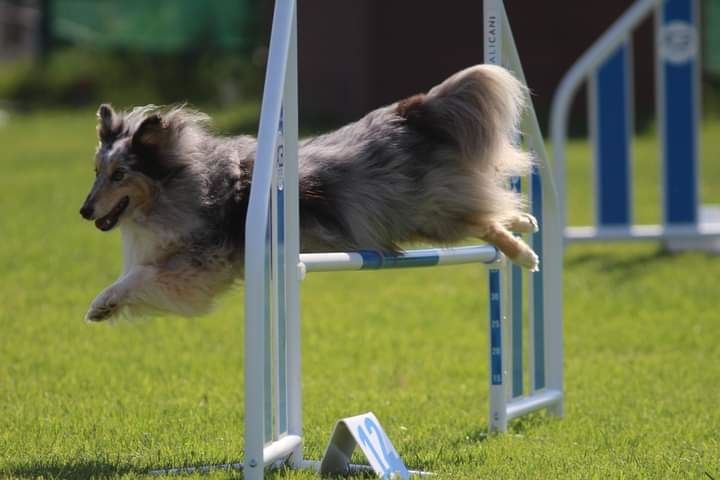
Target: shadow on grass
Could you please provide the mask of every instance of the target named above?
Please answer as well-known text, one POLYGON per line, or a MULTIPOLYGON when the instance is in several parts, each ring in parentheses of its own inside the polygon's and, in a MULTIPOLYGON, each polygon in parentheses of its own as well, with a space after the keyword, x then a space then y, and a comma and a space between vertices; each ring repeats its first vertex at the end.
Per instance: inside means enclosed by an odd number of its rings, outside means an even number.
POLYGON ((620 253, 608 252, 607 250, 597 251, 576 255, 572 255, 566 262, 566 267, 589 267, 601 273, 609 273, 622 274, 622 278, 627 278, 634 274, 641 273, 646 268, 656 263, 661 262, 680 255, 680 253, 671 252, 659 246, 657 249, 647 252, 632 254, 625 252, 620 253))
POLYGON ((84 461, 54 462, 39 461, 10 465, 0 469, 0 476, 5 476, 21 478, 39 478, 37 477, 65 479, 110 478, 130 474, 144 474, 148 471, 129 465, 118 463, 111 463, 103 461, 86 460, 84 461))
MULTIPOLYGON (((63 480, 98 479, 116 478, 125 476, 154 478, 174 478, 181 479, 185 476, 194 476, 222 472, 223 478, 234 479, 243 479, 241 463, 223 464, 207 464, 187 465, 180 467, 165 466, 161 467, 145 468, 122 463, 113 463, 95 460, 87 460, 66 463, 56 462, 42 462, 18 464, 0 468, 0 479, 5 477, 34 479, 41 478, 47 478, 63 480)), ((266 471, 265 478, 270 479, 286 478, 289 469, 283 467, 266 471)), ((359 471, 353 473, 350 478, 377 478, 371 471, 359 471)), ((342 476, 329 478, 348 478, 342 476)))
POLYGON ((485 442, 495 437, 503 435, 523 435, 528 431, 532 432, 538 430, 541 426, 559 419, 550 415, 542 411, 525 415, 510 421, 508 424, 508 430, 504 433, 489 433, 487 427, 483 428, 477 428, 466 432, 462 439, 458 439, 453 443, 457 446, 463 444, 472 443, 472 444, 485 442))
MULTIPOLYGON (((47 478, 69 480, 95 478, 101 479, 110 478, 116 478, 128 475, 133 476, 144 476, 150 478, 181 478, 185 475, 191 475, 204 474, 219 471, 224 472, 224 478, 242 478, 242 471, 236 464, 214 465, 208 468, 207 464, 201 465, 188 465, 181 467, 173 467, 167 466, 148 468, 144 468, 120 462, 116 463, 97 460, 85 460, 83 461, 55 462, 47 462, 43 461, 23 463, 0 468, 0 477, 27 478, 47 478)), ((267 478, 277 478, 268 472, 267 478)))

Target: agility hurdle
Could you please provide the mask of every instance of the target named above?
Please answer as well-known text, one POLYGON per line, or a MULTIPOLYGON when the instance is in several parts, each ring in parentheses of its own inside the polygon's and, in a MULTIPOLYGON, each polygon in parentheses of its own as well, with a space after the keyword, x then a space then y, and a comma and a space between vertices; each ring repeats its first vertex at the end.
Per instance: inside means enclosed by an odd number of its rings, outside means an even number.
MULTIPOLYGON (((301 280, 309 273, 326 271, 429 267, 446 264, 477 263, 489 269, 489 290, 490 430, 503 432, 511 419, 545 407, 554 415, 562 415, 562 233, 552 172, 547 162, 540 130, 533 110, 523 120, 524 140, 539 160, 539 169, 529 178, 516 181, 515 187, 528 189, 533 213, 542 229, 529 240, 541 259, 541 272, 528 274, 509 263, 494 247, 485 245, 439 249, 411 250, 400 256, 372 251, 299 254, 296 0, 276 0, 258 137, 257 159, 254 167, 246 227, 245 294, 245 440, 244 477, 252 480, 263 479, 264 469, 280 466, 321 470, 324 463, 303 458, 299 289, 301 280), (523 316, 527 316, 529 332, 529 390, 524 390, 523 349, 523 316), (529 275, 527 294, 522 293, 522 277, 529 275)), ((483 0, 486 62, 506 65, 525 81, 501 0, 483 0)), ((345 465, 345 472, 368 467, 345 465)), ((384 472, 386 478, 396 471, 384 472)))
MULTIPOLYGON (((700 117, 699 6, 697 0, 637 0, 579 59, 569 70, 562 80, 552 101, 550 127, 554 153, 554 165, 561 207, 565 205, 565 173, 567 132, 571 103, 580 86, 588 83, 590 141, 593 146, 595 225, 565 227, 565 238, 567 242, 602 240, 662 240, 669 249, 708 249, 720 251, 720 207, 699 205, 699 129, 700 117), (632 218, 632 163, 633 111, 632 34, 641 22, 653 14, 655 20, 656 108, 660 137, 660 152, 662 175, 662 225, 635 225, 632 218)), ((563 210, 563 225, 567 225, 566 214, 563 210)))

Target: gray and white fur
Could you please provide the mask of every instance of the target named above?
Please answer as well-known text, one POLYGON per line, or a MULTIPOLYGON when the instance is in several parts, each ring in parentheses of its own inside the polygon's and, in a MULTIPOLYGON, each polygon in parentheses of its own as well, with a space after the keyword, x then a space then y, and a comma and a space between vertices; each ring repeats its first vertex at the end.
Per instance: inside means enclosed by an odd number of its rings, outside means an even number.
MULTIPOLYGON (((530 156, 513 145, 526 96, 525 87, 503 68, 480 64, 457 73, 427 92, 378 109, 336 131, 301 141, 299 154, 301 251, 307 252, 370 249, 401 253, 403 243, 420 240, 447 245, 473 236, 494 244, 514 261, 531 270, 538 270, 538 258, 529 246, 510 232, 536 232, 538 222, 524 211, 523 197, 507 188, 510 177, 528 174, 533 162, 530 156)), ((126 310, 131 314, 162 310, 184 315, 198 315, 210 310, 215 297, 243 275, 245 222, 257 142, 252 136, 224 137, 213 135, 208 128, 209 117, 183 107, 138 107, 128 112, 116 112, 107 104, 98 109, 99 144, 95 160, 96 180, 80 212, 100 230, 108 231, 119 225, 123 234, 124 273, 92 302, 86 318, 92 321, 106 320, 126 310)))

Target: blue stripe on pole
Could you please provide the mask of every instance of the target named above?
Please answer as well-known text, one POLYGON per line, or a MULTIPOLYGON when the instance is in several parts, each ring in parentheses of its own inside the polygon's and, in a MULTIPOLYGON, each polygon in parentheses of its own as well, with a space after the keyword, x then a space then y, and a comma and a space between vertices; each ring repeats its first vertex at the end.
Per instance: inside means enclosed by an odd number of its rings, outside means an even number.
POLYGON ((523 361, 522 296, 522 269, 513 263, 512 268, 512 396, 517 397, 523 395, 523 361))
POLYGON ((629 175, 631 131, 631 96, 629 90, 629 42, 625 42, 613 54, 595 73, 595 116, 596 136, 594 144, 597 179, 597 222, 602 226, 625 226, 630 224, 630 189, 629 175))
POLYGON ((287 324, 286 293, 285 250, 285 197, 283 189, 278 189, 276 196, 277 205, 278 237, 278 279, 277 284, 279 289, 278 296, 279 301, 278 324, 278 362, 279 390, 278 394, 279 414, 278 424, 280 432, 286 432, 288 416, 287 391, 287 360, 286 355, 287 351, 286 328, 287 324))
POLYGON ((281 434, 288 430, 287 353, 287 303, 286 280, 285 207, 285 192, 284 188, 285 176, 284 170, 285 166, 284 119, 285 108, 283 104, 281 108, 277 134, 278 138, 278 144, 276 148, 276 160, 275 180, 277 185, 275 198, 277 211, 278 265, 278 277, 276 283, 278 287, 278 315, 277 349, 278 401, 278 429, 281 434))
POLYGON ((663 3, 660 48, 662 74, 664 79, 664 91, 662 92, 664 133, 662 140, 664 171, 664 220, 666 224, 695 224, 698 219, 697 171, 698 155, 697 149, 698 129, 698 115, 696 99, 698 85, 697 72, 697 47, 696 2, 692 0, 667 0, 663 3))
POLYGON ((374 251, 365 250, 357 252, 362 256, 363 262, 362 269, 404 268, 407 268, 437 265, 440 257, 439 250, 435 249, 430 249, 426 250, 416 250, 410 255, 396 255, 374 251))
MULTIPOLYGON (((534 338, 530 340, 533 342, 533 356, 534 372, 531 372, 535 389, 545 388, 545 363, 544 340, 544 308, 543 271, 530 274, 533 287, 533 326, 534 338)), ((542 208, 542 192, 541 177, 536 167, 531 176, 531 196, 532 212, 541 227, 544 226, 542 208)), ((541 269, 544 261, 542 234, 542 230, 533 234, 533 248, 539 257, 541 269)))
POLYGON ((271 325, 271 314, 272 310, 271 301, 273 292, 272 265, 271 254, 272 256, 272 223, 271 218, 268 218, 266 230, 266 243, 264 265, 264 281, 266 285, 266 291, 267 295, 265 299, 264 312, 265 319, 264 326, 264 372, 264 406, 265 410, 264 421, 264 440, 267 442, 272 440, 273 432, 273 416, 272 385, 273 373, 272 350, 273 352, 271 325))
MULTIPOLYGON (((523 310, 522 306, 523 302, 523 291, 522 287, 523 277, 523 269, 514 263, 511 268, 512 284, 511 296, 512 302, 512 397, 517 397, 523 395, 523 310)), ((511 190, 518 192, 522 190, 520 177, 513 177, 511 181, 511 190)))
POLYGON ((489 276, 490 306, 490 348, 491 370, 491 385, 502 385, 502 355, 501 302, 500 279, 500 271, 497 269, 489 269, 489 276))

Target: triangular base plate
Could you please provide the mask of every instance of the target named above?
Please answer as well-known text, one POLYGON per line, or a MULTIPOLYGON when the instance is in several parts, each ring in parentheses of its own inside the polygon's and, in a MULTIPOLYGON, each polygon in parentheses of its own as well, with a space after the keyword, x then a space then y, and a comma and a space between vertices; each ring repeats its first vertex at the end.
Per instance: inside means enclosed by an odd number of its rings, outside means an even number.
POLYGON ((357 416, 345 418, 337 422, 320 466, 320 475, 346 475, 351 472, 351 457, 356 445, 360 447, 370 464, 373 471, 381 478, 387 478, 410 479, 410 474, 379 422, 373 413, 369 412, 357 416))

